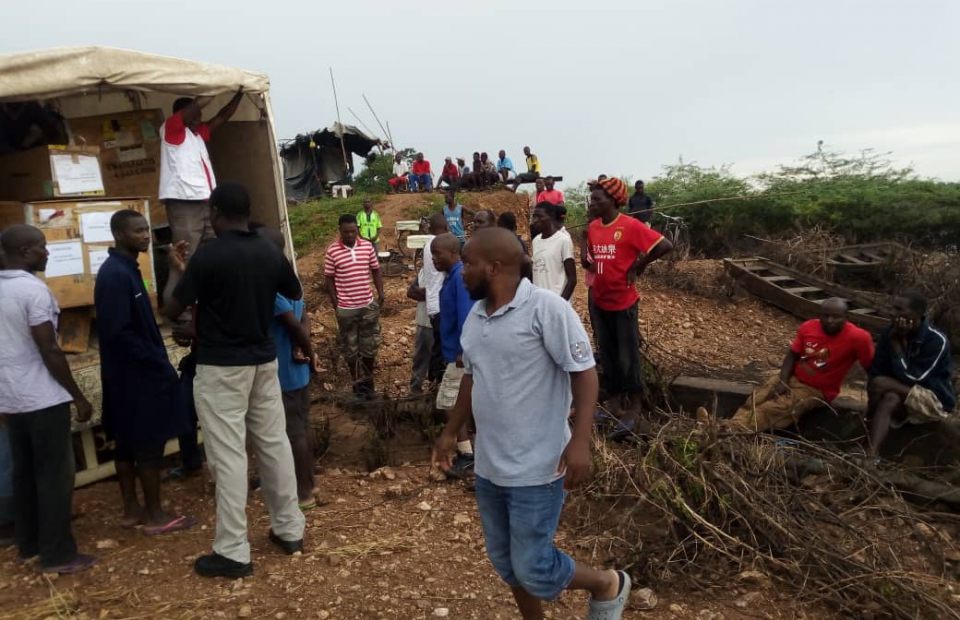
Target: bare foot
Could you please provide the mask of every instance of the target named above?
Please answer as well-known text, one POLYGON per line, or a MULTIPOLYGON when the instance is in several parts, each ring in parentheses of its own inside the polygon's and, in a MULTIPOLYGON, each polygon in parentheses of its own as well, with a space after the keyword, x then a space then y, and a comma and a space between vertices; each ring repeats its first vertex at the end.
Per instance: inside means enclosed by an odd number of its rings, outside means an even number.
POLYGON ((176 519, 175 515, 161 511, 153 514, 146 514, 143 524, 147 527, 151 528, 164 526, 176 519))
POLYGON ((121 527, 129 529, 143 524, 145 515, 144 513, 144 509, 138 505, 134 505, 125 507, 124 512, 120 520, 121 527))
POLYGON ((612 569, 610 570, 604 571, 604 575, 608 578, 608 582, 600 596, 594 595, 593 594, 592 599, 599 602, 613 600, 618 596, 620 588, 620 578, 618 572, 612 569))

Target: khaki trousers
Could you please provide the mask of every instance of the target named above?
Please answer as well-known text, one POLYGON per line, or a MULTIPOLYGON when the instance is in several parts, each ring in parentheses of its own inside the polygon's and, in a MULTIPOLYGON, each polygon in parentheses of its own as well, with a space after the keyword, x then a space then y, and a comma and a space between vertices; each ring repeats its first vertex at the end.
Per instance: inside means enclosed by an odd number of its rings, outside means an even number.
POLYGON ((802 416, 814 409, 825 404, 824 396, 820 391, 801 382, 794 376, 788 383, 791 391, 769 401, 771 392, 779 382, 779 373, 754 392, 744 405, 732 416, 732 421, 751 430, 760 432, 772 429, 784 429, 796 424, 802 416))
POLYGON ((194 388, 195 405, 203 429, 208 465, 216 482, 217 525, 213 549, 215 553, 241 563, 250 563, 250 547, 247 536, 246 502, 248 489, 246 441, 247 431, 258 458, 262 494, 269 512, 272 531, 282 540, 293 541, 303 539, 305 519, 299 507, 293 457, 285 429, 285 417, 277 371, 278 365, 275 361, 258 366, 227 367, 198 365, 194 388))

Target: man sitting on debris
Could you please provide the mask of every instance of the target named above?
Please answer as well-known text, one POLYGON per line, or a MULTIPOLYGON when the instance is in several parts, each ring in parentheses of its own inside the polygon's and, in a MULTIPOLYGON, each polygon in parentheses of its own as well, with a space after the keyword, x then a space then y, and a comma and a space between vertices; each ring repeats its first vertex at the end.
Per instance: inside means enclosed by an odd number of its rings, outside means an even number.
POLYGON ((871 334, 847 321, 848 306, 844 300, 832 297, 821 304, 820 318, 807 321, 800 326, 795 339, 784 359, 779 373, 756 391, 732 418, 733 422, 754 431, 787 428, 797 423, 802 416, 822 405, 830 403, 839 393, 844 380, 854 363, 858 361, 864 369, 870 368, 874 353, 871 334))
POLYGON ((471 174, 471 170, 470 166, 467 166, 465 158, 459 156, 456 161, 460 178, 463 179, 467 174, 471 174))
POLYGON ((410 190, 416 192, 421 188, 428 192, 432 191, 433 187, 433 182, 431 166, 429 161, 425 160, 422 152, 417 154, 413 163, 412 170, 409 176, 410 190))
POLYGON ((498 169, 498 165, 489 159, 488 155, 485 152, 481 154, 481 168, 483 175, 481 179, 482 183, 482 187, 487 188, 500 180, 498 169))
POLYGON ((392 192, 396 192, 405 187, 409 187, 408 180, 409 169, 406 163, 402 158, 401 153, 396 153, 395 155, 392 172, 394 177, 388 180, 392 192))
POLYGON ((922 293, 915 291, 905 291, 895 299, 893 306, 895 317, 891 326, 880 337, 875 358, 869 371, 870 379, 868 387, 868 417, 871 421, 869 453, 876 457, 891 428, 898 428, 907 423, 919 424, 943 421, 956 408, 956 396, 951 383, 952 377, 951 349, 948 338, 932 325, 927 317, 928 301, 922 293))
POLYGON ((442 184, 446 184, 447 188, 457 190, 460 183, 460 176, 459 169, 456 164, 453 163, 452 158, 447 157, 441 172, 441 175, 437 182, 437 189, 444 189, 442 184))

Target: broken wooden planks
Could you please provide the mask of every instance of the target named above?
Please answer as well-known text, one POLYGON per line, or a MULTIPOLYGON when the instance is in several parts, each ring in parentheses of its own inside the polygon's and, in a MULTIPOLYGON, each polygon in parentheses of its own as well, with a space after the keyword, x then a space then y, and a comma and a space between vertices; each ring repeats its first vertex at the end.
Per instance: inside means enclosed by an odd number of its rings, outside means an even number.
POLYGON ((741 287, 771 304, 781 308, 800 318, 807 319, 817 318, 820 311, 819 307, 822 302, 833 297, 844 299, 850 307, 849 321, 863 328, 877 333, 889 326, 889 320, 875 302, 853 290, 801 272, 760 257, 741 259, 723 259, 725 272, 741 287))

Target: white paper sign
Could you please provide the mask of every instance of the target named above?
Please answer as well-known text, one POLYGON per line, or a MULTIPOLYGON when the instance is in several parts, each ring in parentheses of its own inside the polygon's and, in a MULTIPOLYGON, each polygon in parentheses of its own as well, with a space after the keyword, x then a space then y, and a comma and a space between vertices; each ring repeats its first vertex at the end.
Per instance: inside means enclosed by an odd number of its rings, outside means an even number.
POLYGON ((51 155, 54 177, 58 184, 60 195, 76 194, 96 192, 104 192, 104 187, 99 162, 97 156, 60 154, 51 155))
POLYGON ((110 226, 110 220, 115 211, 111 212, 88 212, 80 214, 82 238, 85 243, 106 243, 114 241, 110 226))
POLYGON ((49 253, 46 269, 44 273, 45 278, 50 278, 83 274, 84 270, 82 254, 82 243, 78 240, 64 242, 48 243, 46 247, 49 253))
POLYGON ((108 250, 104 248, 90 248, 88 252, 90 271, 91 275, 96 275, 104 262, 105 262, 109 255, 108 250))

